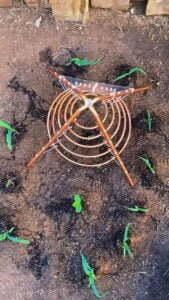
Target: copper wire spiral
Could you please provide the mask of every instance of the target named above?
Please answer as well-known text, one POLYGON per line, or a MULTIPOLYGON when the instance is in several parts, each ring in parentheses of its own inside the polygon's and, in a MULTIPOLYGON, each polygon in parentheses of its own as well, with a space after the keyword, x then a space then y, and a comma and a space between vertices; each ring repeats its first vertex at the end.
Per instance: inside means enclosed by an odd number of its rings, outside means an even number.
POLYGON ((127 170, 120 156, 126 147, 128 143, 131 133, 131 119, 129 110, 124 100, 127 95, 142 91, 149 89, 148 86, 135 89, 116 86, 68 77, 64 77, 49 69, 48 71, 59 81, 64 91, 57 96, 50 107, 47 120, 47 128, 49 140, 46 144, 27 165, 29 167, 33 166, 38 159, 45 153, 54 149, 63 157, 74 164, 87 167, 99 167, 105 165, 114 160, 118 163, 125 175, 130 185, 133 187, 134 183, 127 170))
MULTIPOLYGON (((75 121, 71 128, 69 127, 57 141, 53 146, 57 152, 61 154, 64 158, 78 165, 88 167, 99 167, 107 164, 115 159, 115 157, 112 153, 110 148, 107 147, 107 141, 103 139, 102 134, 98 129, 98 126, 94 124, 90 126, 85 125, 83 121, 79 119, 75 121)), ((111 139, 116 141, 115 146, 119 154, 125 149, 129 140, 131 132, 131 120, 129 111, 125 103, 121 98, 119 102, 115 97, 115 101, 103 102, 99 102, 98 105, 97 110, 103 115, 101 120, 105 127, 105 128, 111 139)), ((52 104, 49 110, 47 122, 47 127, 49 139, 51 139, 60 128, 65 124, 75 111, 79 107, 83 105, 82 100, 70 90, 66 90, 57 97, 52 104)), ((90 95, 86 93, 86 97, 89 97, 90 95)))

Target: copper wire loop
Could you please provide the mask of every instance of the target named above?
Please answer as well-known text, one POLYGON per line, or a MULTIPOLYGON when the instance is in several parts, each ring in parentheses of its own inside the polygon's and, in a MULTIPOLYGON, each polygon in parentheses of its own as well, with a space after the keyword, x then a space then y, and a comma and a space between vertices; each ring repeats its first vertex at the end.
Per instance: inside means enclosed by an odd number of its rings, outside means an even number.
MULTIPOLYGON (((89 120, 83 114, 83 118, 80 116, 74 123, 71 128, 69 127, 57 141, 58 142, 52 145, 61 156, 75 164, 87 167, 99 167, 107 164, 115 159, 110 148, 107 146, 107 142, 103 137, 94 119, 93 126, 87 126, 81 119, 89 120), (92 130, 92 136, 90 135, 92 130)), ((107 132, 112 140, 116 142, 114 144, 120 155, 125 148, 129 140, 131 132, 131 120, 129 111, 123 99, 118 100, 115 97, 114 101, 110 101, 98 102, 95 107, 107 132)), ((81 98, 75 94, 70 90, 66 90, 57 97, 52 104, 49 110, 47 121, 47 129, 50 140, 61 127, 65 124, 75 111, 79 107, 83 106, 83 102, 81 98)), ((91 96, 87 94, 85 96, 89 98, 91 96)), ((92 94, 93 98, 97 96, 92 94)), ((85 109, 89 111, 89 108, 85 109)))
POLYGON ((54 149, 63 157, 74 164, 87 167, 99 167, 105 165, 114 160, 116 161, 124 173, 130 185, 134 187, 134 183, 127 170, 120 156, 126 147, 131 134, 131 120, 129 111, 124 100, 126 96, 131 94, 149 89, 149 86, 141 87, 136 89, 132 88, 128 88, 74 78, 61 76, 50 68, 48 70, 59 82, 62 87, 65 91, 59 94, 53 102, 49 110, 47 121, 47 128, 49 140, 26 166, 31 168, 43 154, 54 149))

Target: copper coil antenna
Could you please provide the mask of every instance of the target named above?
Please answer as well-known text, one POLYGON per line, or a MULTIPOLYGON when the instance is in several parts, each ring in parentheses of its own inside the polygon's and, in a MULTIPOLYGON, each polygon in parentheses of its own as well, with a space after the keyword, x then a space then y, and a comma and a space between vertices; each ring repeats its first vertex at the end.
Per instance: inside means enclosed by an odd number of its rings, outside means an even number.
POLYGON ((49 140, 27 165, 27 167, 31 168, 43 154, 54 149, 63 157, 74 164, 87 167, 100 167, 109 163, 112 161, 116 161, 124 173, 130 185, 134 187, 134 183, 120 156, 126 147, 128 143, 131 133, 131 119, 129 110, 124 100, 126 96, 135 93, 148 90, 149 86, 137 88, 131 88, 102 83, 64 76, 60 75, 48 67, 48 72, 57 79, 58 83, 63 90, 56 98, 53 102, 49 110, 47 120, 47 128, 49 140))

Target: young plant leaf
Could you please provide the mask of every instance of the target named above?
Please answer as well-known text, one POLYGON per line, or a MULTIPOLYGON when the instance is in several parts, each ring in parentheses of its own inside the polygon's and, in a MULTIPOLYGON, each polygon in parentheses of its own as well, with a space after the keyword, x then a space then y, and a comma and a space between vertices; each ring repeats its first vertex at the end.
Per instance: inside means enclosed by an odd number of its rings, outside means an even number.
POLYGON ((7 231, 7 234, 9 234, 13 232, 15 228, 16 227, 12 227, 11 229, 7 231))
POLYGON ((95 283, 95 276, 94 271, 90 266, 87 261, 87 260, 83 254, 81 254, 82 267, 85 274, 87 275, 89 283, 89 286, 92 290, 94 294, 98 299, 102 299, 106 294, 107 293, 102 293, 98 291, 96 286, 95 283))
POLYGON ((10 234, 14 231, 15 227, 12 227, 11 229, 4 233, 0 234, 0 241, 6 240, 7 239, 14 243, 19 243, 27 245, 31 243, 30 242, 29 240, 21 239, 20 239, 16 237, 12 237, 10 234))
POLYGON ((11 130, 13 132, 17 131, 11 126, 9 124, 2 120, 0 120, 0 127, 2 127, 8 130, 11 130))
POLYGON ((6 184, 5 187, 6 188, 7 188, 11 185, 14 186, 14 182, 10 179, 8 179, 6 184))
POLYGON ((124 244, 125 250, 132 259, 134 258, 133 255, 132 251, 131 250, 127 243, 125 241, 125 246, 124 244))
POLYGON ((6 138, 6 143, 8 147, 9 150, 12 150, 13 146, 12 145, 12 136, 13 132, 10 128, 8 131, 7 129, 6 138))
POLYGON ((11 229, 4 233, 0 234, 0 241, 6 240, 7 238, 8 233, 11 233, 14 229, 14 227, 11 228, 11 229))
POLYGON ((150 112, 147 110, 147 115, 146 122, 148 126, 149 131, 151 132, 152 126, 152 120, 153 120, 150 112))
POLYGON ((145 71, 143 69, 136 67, 132 68, 129 70, 130 71, 126 73, 117 77, 118 78, 115 78, 114 82, 118 80, 120 80, 128 76, 133 73, 138 72, 142 73, 142 74, 146 75, 145 71))
POLYGON ((123 242, 123 248, 122 246, 123 250, 123 257, 127 256, 126 255, 126 251, 127 253, 126 249, 125 242, 123 242))
POLYGON ((142 212, 147 213, 148 211, 148 209, 147 208, 139 207, 136 205, 133 207, 126 207, 126 209, 132 212, 142 212))
POLYGON ((0 241, 6 240, 7 236, 7 234, 6 233, 2 233, 1 235, 0 233, 0 241))
POLYGON ((95 280, 95 277, 94 270, 92 270, 88 277, 89 283, 89 287, 91 287, 91 286, 95 280))
POLYGON ((106 293, 102 292, 99 292, 96 286, 94 281, 93 281, 90 286, 94 294, 98 299, 101 299, 108 293, 104 292, 106 293))
POLYGON ((123 257, 125 257, 128 252, 128 254, 132 259, 133 257, 133 255, 131 250, 127 242, 130 238, 129 239, 128 233, 129 235, 129 229, 131 225, 131 223, 128 223, 125 228, 125 229, 123 237, 123 247, 122 245, 123 249, 123 257))
POLYGON ((128 223, 125 228, 123 239, 123 242, 127 242, 129 239, 128 232, 129 234, 129 229, 131 225, 131 223, 128 223))
POLYGON ((99 63, 103 57, 103 56, 95 60, 89 60, 85 58, 86 59, 81 59, 77 57, 72 58, 68 64, 72 64, 73 63, 78 66, 80 67, 87 66, 95 65, 99 63))
POLYGON ((82 211, 82 202, 81 197, 77 194, 75 194, 74 197, 74 202, 72 203, 72 207, 74 207, 76 212, 77 213, 81 213, 82 211))
POLYGON ((146 164, 146 165, 152 174, 155 174, 155 170, 149 159, 147 159, 141 156, 138 157, 146 164))
POLYGON ((83 270, 86 275, 89 276, 93 271, 93 270, 88 263, 87 260, 83 254, 81 254, 81 258, 83 270))
POLYGON ((10 236, 7 232, 7 239, 14 243, 21 243, 19 244, 29 245, 30 244, 30 240, 22 239, 15 237, 10 236))

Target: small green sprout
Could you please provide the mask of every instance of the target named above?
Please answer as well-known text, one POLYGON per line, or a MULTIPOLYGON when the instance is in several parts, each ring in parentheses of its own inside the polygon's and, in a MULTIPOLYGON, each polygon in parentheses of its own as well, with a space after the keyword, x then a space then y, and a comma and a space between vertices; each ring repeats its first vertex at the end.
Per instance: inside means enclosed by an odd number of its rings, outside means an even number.
POLYGON ((132 212, 142 212, 147 213, 148 211, 148 209, 147 208, 139 207, 136 205, 133 207, 125 207, 126 209, 132 212))
POLYGON ((75 194, 74 197, 74 202, 72 203, 72 207, 76 208, 75 209, 76 214, 77 213, 81 213, 83 208, 82 207, 82 201, 81 197, 77 194, 75 194))
POLYGON ((89 66, 99 64, 99 63, 103 57, 103 56, 95 60, 89 60, 85 58, 83 59, 81 59, 77 57, 72 58, 68 64, 68 65, 73 63, 78 66, 80 67, 83 66, 81 67, 85 66, 89 66))
POLYGON ((92 290, 94 294, 98 299, 102 299, 107 293, 102 293, 98 291, 96 286, 95 283, 96 275, 95 277, 94 271, 90 266, 88 262, 87 261, 87 260, 83 254, 81 254, 81 258, 82 266, 84 272, 88 278, 89 284, 89 286, 92 290))
POLYGON ((14 182, 10 179, 8 179, 6 184, 5 187, 6 188, 8 188, 10 186, 14 186, 14 182))
POLYGON ((17 131, 11 126, 9 124, 2 120, 0 120, 0 127, 2 127, 8 130, 12 130, 10 131, 15 132, 17 131))
POLYGON ((11 229, 4 233, 0 234, 0 241, 6 240, 7 238, 7 234, 8 236, 11 232, 12 234, 12 232, 14 229, 14 228, 13 226, 11 229))
POLYGON ((114 81, 114 82, 122 79, 128 76, 133 73, 138 72, 142 73, 142 74, 146 75, 145 71, 142 69, 137 67, 133 67, 135 68, 132 68, 126 73, 117 77, 114 81))
POLYGON ((123 239, 123 257, 126 257, 126 253, 127 254, 132 258, 133 258, 133 254, 127 242, 130 240, 129 235, 128 237, 129 229, 130 225, 131 227, 131 223, 128 223, 125 228, 123 239))
POLYGON ((146 122, 148 126, 149 131, 151 132, 152 126, 152 122, 153 120, 150 112, 147 110, 147 115, 146 122))
POLYGON ((12 139, 13 131, 10 129, 8 129, 6 133, 6 143, 8 147, 9 150, 12 150, 13 146, 12 143, 12 139))
POLYGON ((9 240, 14 243, 20 243, 26 245, 30 244, 30 241, 25 239, 21 239, 16 237, 11 236, 11 233, 14 231, 15 227, 12 227, 11 229, 4 233, 0 234, 0 241, 9 240))
POLYGON ((0 120, 0 127, 2 127, 7 130, 6 133, 6 143, 8 147, 9 150, 12 150, 12 134, 17 131, 10 125, 6 122, 2 120, 0 120))
POLYGON ((146 164, 146 165, 152 174, 155 174, 155 170, 149 159, 147 159, 141 156, 138 157, 146 164))

